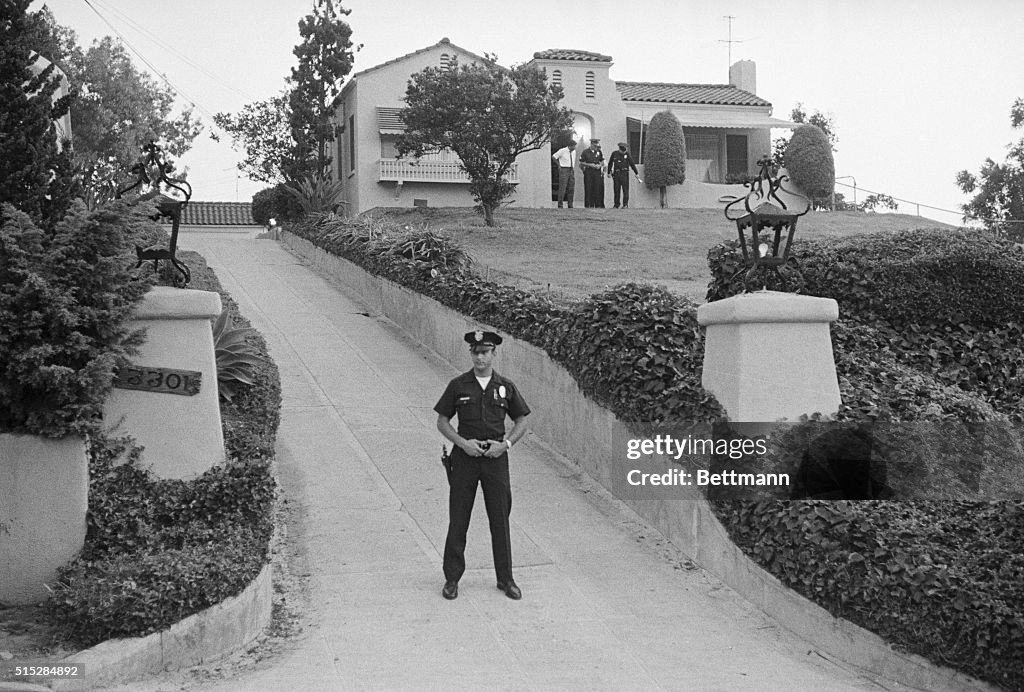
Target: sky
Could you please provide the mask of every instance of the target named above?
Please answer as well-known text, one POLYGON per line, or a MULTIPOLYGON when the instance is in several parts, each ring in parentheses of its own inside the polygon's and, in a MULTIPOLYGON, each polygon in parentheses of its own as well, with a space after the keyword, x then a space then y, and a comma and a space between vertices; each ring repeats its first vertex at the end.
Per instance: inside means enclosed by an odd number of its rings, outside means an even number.
MULTIPOLYGON (((787 119, 795 104, 832 116, 838 138, 835 156, 838 191, 861 202, 872 191, 904 200, 899 211, 959 224, 959 206, 968 199, 954 184, 958 170, 978 171, 987 157, 1002 162, 1009 144, 1024 134, 1011 128, 1009 113, 1015 99, 1024 97, 1024 62, 1019 51, 1024 4, 1018 0, 778 0, 774 2, 659 0, 632 3, 625 0, 519 0, 513 3, 488 0, 344 0, 355 44, 359 44, 353 74, 444 39, 475 53, 494 53, 504 66, 527 62, 535 52, 552 48, 580 49, 611 55, 613 80, 727 84, 729 62, 747 58, 757 64, 757 95, 772 103, 775 116, 787 119)), ((118 34, 179 91, 181 104, 193 104, 206 129, 178 164, 187 168, 197 201, 247 201, 266 184, 250 181, 235 171, 240 157, 225 135, 219 144, 211 140, 212 113, 239 111, 245 104, 276 95, 296 62, 291 50, 299 40, 297 22, 312 9, 312 0, 87 0, 48 0, 57 21, 75 30, 83 48, 102 36, 118 34)), ((139 69, 150 69, 134 54, 139 69)))

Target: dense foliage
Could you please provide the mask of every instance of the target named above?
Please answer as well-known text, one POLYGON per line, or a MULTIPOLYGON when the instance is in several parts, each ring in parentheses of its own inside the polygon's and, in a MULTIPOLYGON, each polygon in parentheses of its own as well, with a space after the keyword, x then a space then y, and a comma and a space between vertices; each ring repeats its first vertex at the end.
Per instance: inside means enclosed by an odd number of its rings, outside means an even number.
POLYGON ((70 106, 70 97, 54 99, 61 82, 52 63, 35 75, 32 68, 39 57, 37 49, 46 28, 41 13, 28 13, 29 0, 11 0, 0 3, 0 133, 0 201, 11 204, 45 227, 49 227, 64 215, 74 193, 75 182, 72 178, 71 162, 68 150, 59 151, 58 135, 53 121, 66 113, 70 106))
POLYGON ((47 27, 39 51, 56 63, 65 72, 75 97, 70 104, 75 162, 90 207, 113 198, 119 184, 138 160, 144 146, 151 141, 158 142, 173 158, 178 159, 189 150, 203 128, 189 106, 175 113, 176 93, 171 87, 160 83, 147 72, 136 68, 126 46, 109 36, 96 41, 87 49, 82 48, 72 30, 57 23, 50 10, 44 7, 39 14, 47 27))
POLYGON ((254 222, 263 225, 268 225, 271 218, 275 219, 277 226, 289 221, 296 221, 302 218, 303 212, 301 205, 294 195, 287 192, 285 183, 280 183, 272 187, 265 188, 254 194, 252 201, 252 211, 254 222))
MULTIPOLYGON (((962 206, 965 218, 982 220, 986 227, 1018 242, 1024 241, 1024 137, 1008 147, 1008 155, 1003 163, 997 163, 990 158, 986 159, 977 177, 964 169, 957 174, 957 184, 964 193, 974 195, 970 201, 962 206)), ((1011 107, 1011 123, 1014 129, 1024 128, 1024 99, 1018 98, 1011 107)))
MULTIPOLYGON (((251 333, 247 338, 263 355, 253 374, 254 386, 242 388, 229 402, 222 401, 221 412, 229 461, 190 481, 155 478, 142 468, 145 456, 127 440, 94 435, 90 439, 90 488, 87 539, 81 555, 62 570, 47 607, 63 636, 84 647, 110 638, 142 636, 161 629, 244 590, 268 560, 276 488, 271 466, 281 401, 279 377, 261 336, 251 333)), ((189 259, 197 287, 220 289, 215 279, 198 256, 189 259)), ((226 293, 222 298, 234 320, 247 325, 226 293)))
MULTIPOLYGON (((272 184, 282 179, 291 159, 293 144, 290 128, 291 116, 288 93, 284 91, 274 97, 245 105, 237 115, 221 112, 214 115, 214 123, 231 137, 233 149, 243 148, 245 156, 238 164, 238 169, 251 180, 272 184)), ((211 136, 215 141, 220 141, 218 133, 212 131, 211 136)))
POLYGON ((514 192, 515 186, 507 177, 520 154, 539 149, 549 143, 553 134, 568 129, 573 121, 570 112, 557 104, 562 98, 562 87, 547 83, 544 73, 534 67, 521 66, 505 69, 489 62, 459 65, 455 59, 446 67, 429 67, 413 75, 407 89, 402 117, 407 129, 395 144, 399 154, 419 157, 426 153, 444 150, 454 152, 471 180, 469 190, 489 226, 494 225, 493 212, 514 192))
POLYGON ((828 138, 822 130, 812 124, 804 124, 795 129, 791 138, 786 146, 784 157, 785 167, 790 177, 803 193, 812 198, 829 198, 833 192, 835 184, 835 167, 832 149, 828 138))
POLYGON ((660 189, 660 207, 667 207, 666 192, 667 186, 681 184, 685 181, 686 153, 685 139, 681 124, 672 112, 666 110, 655 114, 651 120, 646 134, 643 155, 645 184, 650 189, 660 189))
POLYGON ((334 114, 345 78, 352 69, 354 54, 350 27, 342 18, 352 12, 343 8, 339 0, 314 0, 312 13, 299 20, 299 31, 302 41, 292 50, 299 63, 291 72, 288 115, 294 147, 284 176, 288 181, 329 179, 331 167, 331 145, 335 138, 334 114))
POLYGON ((0 431, 32 433, 54 437, 86 433, 98 424, 103 401, 111 387, 115 367, 139 340, 128 331, 127 320, 133 307, 150 286, 149 274, 134 271, 134 244, 147 245, 167 234, 148 218, 154 211, 151 204, 132 206, 121 200, 91 213, 78 201, 52 231, 41 230, 25 214, 6 204, 0 207, 0 431))

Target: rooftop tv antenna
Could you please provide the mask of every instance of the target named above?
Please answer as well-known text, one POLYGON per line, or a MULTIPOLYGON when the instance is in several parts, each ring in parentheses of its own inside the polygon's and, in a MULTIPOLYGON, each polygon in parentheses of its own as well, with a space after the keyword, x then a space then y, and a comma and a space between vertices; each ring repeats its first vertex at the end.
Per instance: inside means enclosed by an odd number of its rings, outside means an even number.
POLYGON ((733 43, 742 43, 742 40, 732 40, 732 22, 736 17, 732 15, 722 16, 728 20, 728 40, 719 40, 720 43, 728 43, 728 68, 731 68, 732 64, 731 53, 731 47, 733 43))

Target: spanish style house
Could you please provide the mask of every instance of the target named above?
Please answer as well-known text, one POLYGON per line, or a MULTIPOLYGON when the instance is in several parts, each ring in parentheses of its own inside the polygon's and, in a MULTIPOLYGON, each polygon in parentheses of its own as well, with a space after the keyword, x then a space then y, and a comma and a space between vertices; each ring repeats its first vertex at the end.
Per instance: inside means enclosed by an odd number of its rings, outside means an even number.
MULTIPOLYGON (((682 123, 687 146, 687 182, 668 189, 670 207, 717 207, 721 196, 743 190, 730 184, 757 173, 756 160, 770 152, 771 128, 794 128, 794 123, 772 117, 772 104, 756 95, 756 67, 752 61, 739 61, 730 68, 730 84, 692 84, 613 81, 610 76, 612 57, 586 51, 557 49, 537 52, 528 64, 543 70, 550 82, 563 87, 563 105, 574 112, 574 138, 580 150, 588 146, 590 138, 599 138, 607 156, 620 141, 627 143, 643 175, 642 150, 647 125, 655 112, 671 110, 682 123)), ((335 178, 343 183, 348 212, 353 214, 379 207, 438 206, 472 206, 466 175, 460 170, 456 156, 449 152, 419 158, 398 158, 394 143, 404 128, 401 118, 406 87, 411 75, 428 67, 445 67, 455 60, 462 64, 487 60, 446 40, 352 75, 343 89, 335 117, 339 132, 333 166, 335 178)), ((517 184, 513 205, 527 207, 553 207, 551 148, 522 154, 509 178, 517 184)), ((631 207, 658 207, 658 194, 633 181, 631 207)), ((575 192, 582 206, 583 187, 581 179, 575 192)))

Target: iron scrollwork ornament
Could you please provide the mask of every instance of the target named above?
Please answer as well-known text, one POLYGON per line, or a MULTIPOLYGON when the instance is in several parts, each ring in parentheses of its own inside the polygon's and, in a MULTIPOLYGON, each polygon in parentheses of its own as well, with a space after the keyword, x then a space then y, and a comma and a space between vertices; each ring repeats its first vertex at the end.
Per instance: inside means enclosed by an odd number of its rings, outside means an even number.
MULTIPOLYGON (((736 223, 739 241, 745 264, 749 267, 744 278, 744 289, 749 292, 754 278, 761 269, 772 271, 777 275, 784 290, 788 290, 791 281, 795 282, 797 292, 804 286, 804 279, 795 257, 789 254, 798 219, 810 211, 811 201, 804 194, 784 188, 783 183, 790 180, 788 175, 773 176, 771 172, 772 164, 769 156, 764 156, 758 162, 760 169, 757 179, 743 184, 750 190, 745 196, 732 199, 724 209, 726 218, 736 223), (798 212, 791 210, 779 194, 780 190, 789 197, 803 202, 805 208, 798 212), (749 239, 746 232, 749 228, 749 239)), ((767 283, 763 280, 760 287, 765 288, 767 283)))

